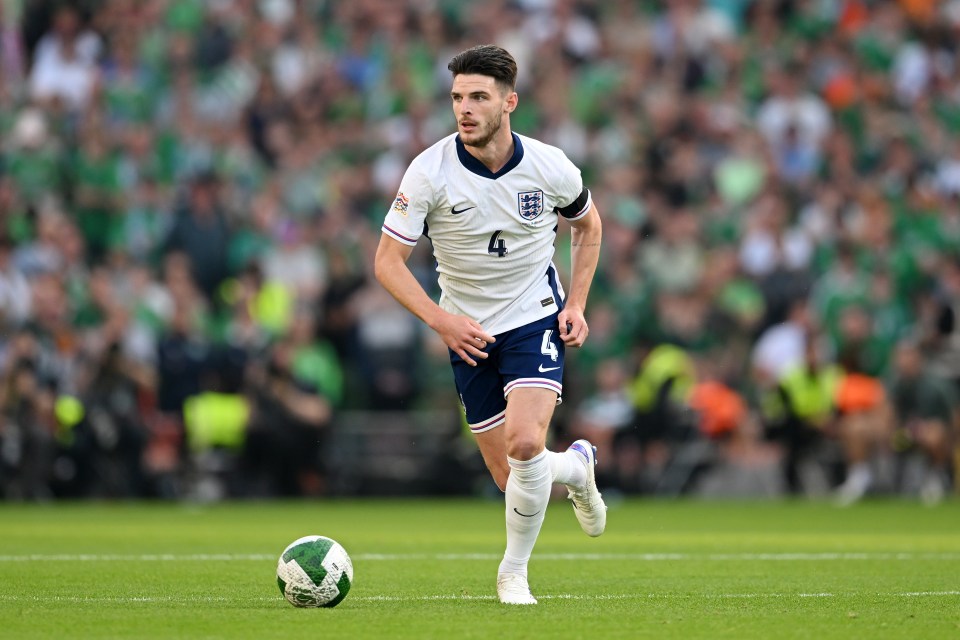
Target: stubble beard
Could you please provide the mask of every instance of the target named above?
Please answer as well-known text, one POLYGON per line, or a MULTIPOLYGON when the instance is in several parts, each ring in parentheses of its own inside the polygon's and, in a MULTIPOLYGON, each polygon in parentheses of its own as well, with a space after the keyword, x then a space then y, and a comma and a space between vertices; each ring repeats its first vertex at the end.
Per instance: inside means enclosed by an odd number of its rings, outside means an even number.
POLYGON ((501 130, 502 124, 502 112, 498 112, 496 116, 495 120, 491 121, 489 125, 483 133, 474 141, 463 140, 465 145, 477 148, 482 148, 487 146, 501 130))

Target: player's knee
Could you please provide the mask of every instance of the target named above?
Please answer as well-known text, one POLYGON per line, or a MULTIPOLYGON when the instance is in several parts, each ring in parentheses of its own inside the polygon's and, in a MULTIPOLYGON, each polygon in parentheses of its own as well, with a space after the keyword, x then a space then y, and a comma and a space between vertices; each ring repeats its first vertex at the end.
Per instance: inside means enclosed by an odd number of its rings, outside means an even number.
POLYGON ((528 460, 534 457, 542 451, 544 447, 543 442, 538 438, 531 435, 521 435, 508 439, 507 446, 507 456, 516 460, 528 460))

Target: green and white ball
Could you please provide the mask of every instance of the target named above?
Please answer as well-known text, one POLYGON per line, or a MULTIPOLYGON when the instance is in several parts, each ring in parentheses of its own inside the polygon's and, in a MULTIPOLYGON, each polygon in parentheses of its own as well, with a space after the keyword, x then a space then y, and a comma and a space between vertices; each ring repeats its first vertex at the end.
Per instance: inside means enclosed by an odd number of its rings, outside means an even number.
POLYGON ((340 603, 349 592, 353 579, 353 569, 351 559, 343 547, 335 541, 324 536, 312 535, 300 538, 289 544, 279 558, 277 569, 277 580, 280 590, 288 601, 296 607, 333 607, 340 603))

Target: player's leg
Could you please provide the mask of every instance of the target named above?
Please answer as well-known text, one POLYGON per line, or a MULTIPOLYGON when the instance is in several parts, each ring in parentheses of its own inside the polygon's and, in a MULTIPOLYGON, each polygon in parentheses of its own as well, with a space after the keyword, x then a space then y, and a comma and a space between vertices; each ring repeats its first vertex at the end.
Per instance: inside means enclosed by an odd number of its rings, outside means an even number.
POLYGON ((502 602, 510 604, 535 604, 527 583, 527 565, 544 519, 550 496, 553 476, 545 445, 547 431, 557 399, 556 391, 532 387, 515 389, 507 398, 506 420, 502 429, 506 455, 510 471, 505 490, 505 503, 507 542, 505 552, 498 571, 498 594, 502 602))
MULTIPOLYGON (((484 461, 494 480, 501 491, 505 490, 507 480, 510 471, 510 467, 507 461, 507 447, 505 437, 505 429, 497 428, 474 435, 484 461)), ((588 454, 579 455, 577 447, 572 447, 561 452, 547 450, 547 455, 551 470, 552 482, 563 484, 569 488, 585 486, 588 480, 588 470, 583 458, 588 454)))
POLYGON ((847 478, 837 490, 837 503, 842 506, 848 506, 863 497, 873 484, 873 474, 871 468, 871 459, 889 440, 888 413, 885 406, 881 405, 873 408, 849 413, 840 418, 840 436, 847 462, 847 478))
POLYGON ((946 422, 937 418, 913 420, 911 429, 915 441, 926 456, 928 465, 926 475, 920 488, 920 496, 924 503, 931 505, 941 502, 948 493, 950 486, 950 459, 953 448, 950 429, 946 422))
POLYGON ((864 413, 858 412, 845 414, 839 418, 839 434, 846 461, 846 479, 836 490, 836 502, 842 506, 847 506, 861 499, 867 492, 872 484, 873 478, 869 462, 869 456, 871 448, 869 423, 864 413))
MULTIPOLYGON (((578 520, 585 532, 594 537, 600 535, 605 527, 606 509, 596 485, 594 470, 596 462, 596 450, 589 441, 581 439, 572 444, 566 451, 558 452, 544 449, 551 471, 551 481, 566 485, 578 520)), ((496 428, 488 431, 476 434, 476 441, 486 465, 498 487, 501 491, 505 491, 510 472, 504 428, 496 428)))
MULTIPOLYGON (((511 334, 509 340, 500 345, 500 369, 505 380, 504 394, 509 396, 523 389, 537 388, 556 392, 556 405, 560 402, 565 355, 565 348, 557 330, 557 316, 553 315, 521 328, 511 334)), ((564 452, 546 451, 545 455, 550 467, 552 481, 566 485, 578 520, 583 530, 590 536, 599 536, 605 528, 606 509, 595 483, 596 449, 587 440, 577 440, 564 452)), ((507 455, 512 451, 509 434, 506 440, 507 455)))
POLYGON ((489 358, 479 360, 476 366, 469 366, 456 354, 450 350, 451 363, 457 391, 463 407, 468 427, 475 438, 484 461, 494 480, 501 491, 505 490, 509 469, 507 464, 503 425, 506 418, 506 401, 503 391, 503 381, 498 368, 498 353, 503 336, 497 336, 498 342, 487 347, 489 358))
POLYGON ((505 491, 510 469, 507 459, 505 436, 505 429, 501 427, 475 434, 475 438, 484 461, 496 484, 501 491, 505 491))

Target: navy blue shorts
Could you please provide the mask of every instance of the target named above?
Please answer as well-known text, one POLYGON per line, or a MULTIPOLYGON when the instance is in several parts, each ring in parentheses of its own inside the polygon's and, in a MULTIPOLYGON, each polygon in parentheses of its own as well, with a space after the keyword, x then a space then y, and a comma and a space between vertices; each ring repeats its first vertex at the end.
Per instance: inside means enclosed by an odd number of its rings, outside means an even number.
POLYGON ((496 341, 484 349, 489 355, 486 360, 477 359, 477 366, 472 367, 451 350, 450 354, 456 387, 466 414, 468 425, 473 433, 481 433, 499 426, 505 421, 506 398, 513 389, 524 387, 545 388, 557 392, 557 404, 561 401, 565 346, 559 336, 557 313, 530 324, 495 335, 496 341))

